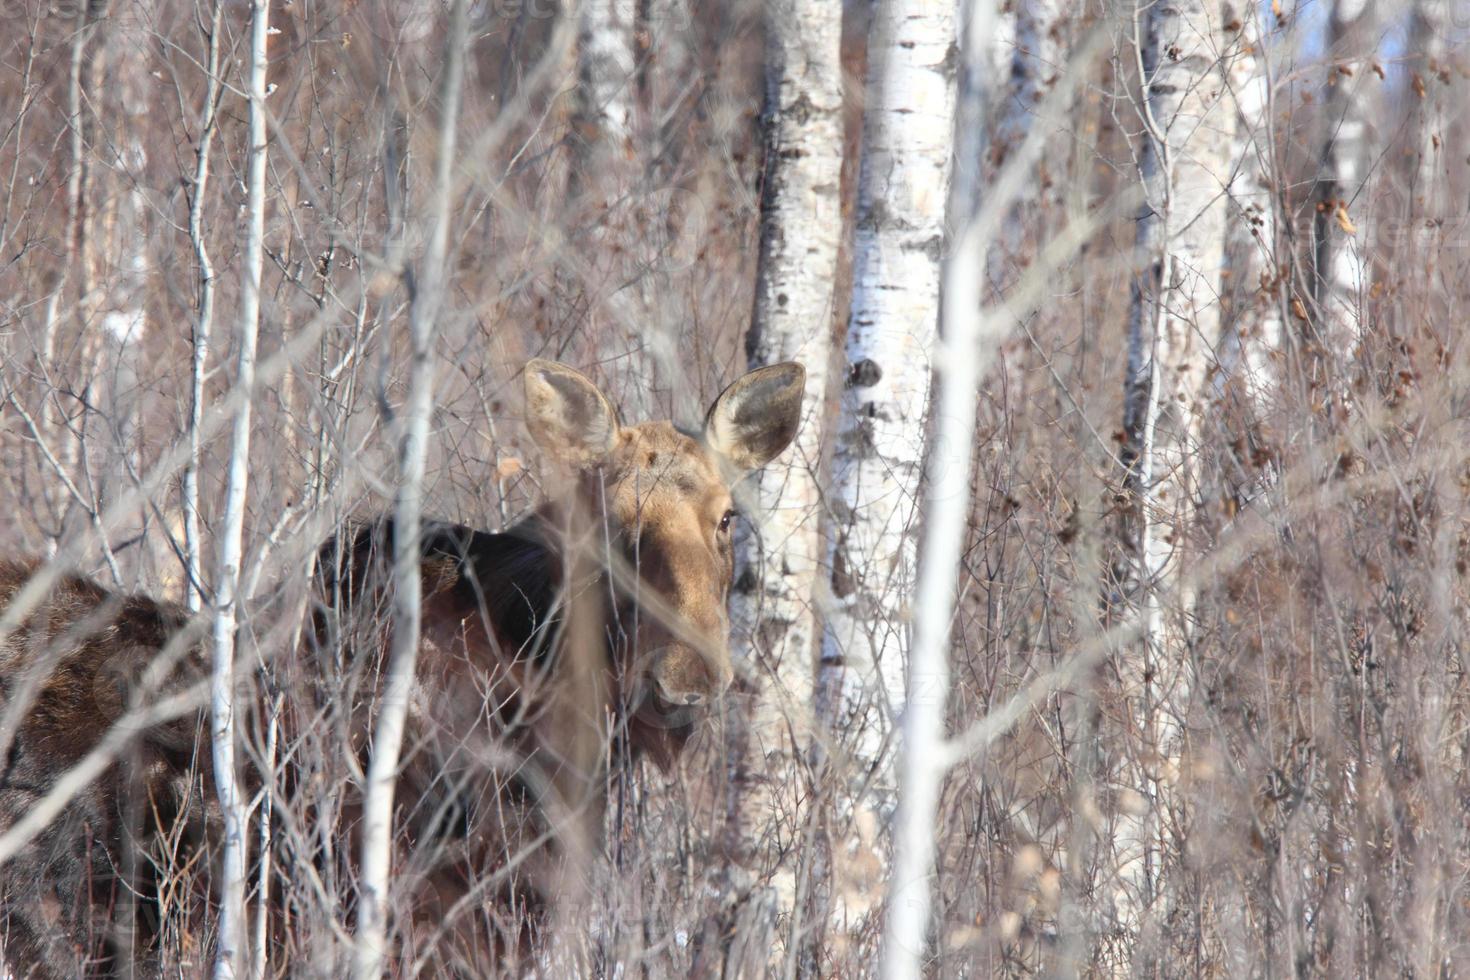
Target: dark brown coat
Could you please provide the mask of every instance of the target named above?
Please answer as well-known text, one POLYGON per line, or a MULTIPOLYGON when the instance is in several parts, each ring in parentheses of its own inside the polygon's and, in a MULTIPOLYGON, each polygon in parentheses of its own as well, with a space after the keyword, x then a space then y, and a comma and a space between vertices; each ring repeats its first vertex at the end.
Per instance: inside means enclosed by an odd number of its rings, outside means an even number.
MULTIPOLYGON (((528 425, 545 451, 566 465, 565 491, 519 526, 497 535, 447 523, 427 526, 421 544, 424 625, 406 743, 411 748, 398 782, 401 894, 433 936, 446 941, 439 970, 483 971, 485 959, 522 947, 548 895, 576 896, 586 855, 599 847, 609 768, 646 754, 667 768, 731 679, 726 604, 733 571, 732 483, 785 449, 797 427, 804 374, 795 364, 762 369, 733 384, 711 407, 703 432, 684 433, 665 421, 622 427, 607 400, 584 377, 560 365, 532 361, 526 375, 528 425), (516 910, 509 916, 482 915, 486 907, 516 910)), ((316 662, 331 679, 317 719, 351 704, 351 718, 326 724, 349 731, 363 768, 388 644, 392 522, 382 521, 355 530, 322 550, 316 662)))
MULTIPOLYGON (((139 733, 128 749, 22 852, 0 868, 0 932, 5 962, 17 976, 74 977, 109 974, 135 944, 142 953, 155 943, 164 916, 174 916, 178 929, 201 910, 198 902, 183 900, 205 888, 177 856, 207 850, 215 808, 201 711, 139 733), (163 888, 172 890, 169 909, 157 905, 163 888)), ((171 691, 203 675, 198 650, 187 645, 192 634, 186 609, 143 597, 117 595, 82 577, 66 576, 0 647, 0 829, 8 827, 51 789, 58 777, 83 758, 124 714, 145 667, 175 638, 183 642, 182 662, 161 687, 171 691)), ((0 560, 0 608, 5 608, 34 571, 34 564, 0 560)))
MULTIPOLYGON (((732 484, 785 449, 797 428, 804 375, 798 365, 780 365, 748 374, 717 398, 700 433, 685 433, 664 421, 624 427, 608 401, 582 375, 560 365, 534 360, 526 368, 527 425, 542 447, 565 466, 568 492, 502 535, 449 524, 430 524, 420 538, 423 627, 403 765, 397 784, 395 898, 414 926, 407 949, 433 974, 482 973, 541 926, 549 897, 573 896, 600 833, 610 758, 648 754, 667 767, 731 677, 725 606, 733 569, 732 484)), ((5 961, 23 976, 107 975, 135 957, 150 971, 200 967, 216 814, 203 709, 188 717, 138 734, 131 750, 0 873, 5 961)), ((359 804, 354 784, 371 750, 391 629, 388 564, 394 525, 378 520, 329 541, 318 564, 308 650, 272 672, 284 765, 270 781, 281 827, 272 857, 280 870, 313 865, 317 879, 351 880, 359 804)), ((7 706, 24 705, 0 776, 0 831, 12 824, 122 716, 135 678, 167 648, 188 652, 169 683, 192 682, 204 669, 185 610, 149 599, 116 595, 72 576, 0 648, 0 726, 7 706)), ((296 943, 292 924, 312 921, 311 896, 292 894, 275 927, 282 958, 295 973, 312 940, 296 943)), ((31 565, 0 564, 0 606, 6 605, 31 572, 31 565)), ((317 920, 351 922, 350 889, 326 895, 317 920)))

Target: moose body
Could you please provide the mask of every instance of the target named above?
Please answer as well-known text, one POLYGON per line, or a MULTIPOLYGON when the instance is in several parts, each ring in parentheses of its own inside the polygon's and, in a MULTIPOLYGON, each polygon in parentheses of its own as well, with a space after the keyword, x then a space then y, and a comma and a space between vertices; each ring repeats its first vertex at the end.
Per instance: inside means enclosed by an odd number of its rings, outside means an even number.
MULTIPOLYGON (((756 370, 728 387, 709 410, 702 432, 682 432, 666 421, 622 427, 611 404, 587 379, 563 365, 532 360, 525 371, 527 426, 542 449, 568 471, 569 491, 498 535, 452 524, 428 524, 421 535, 422 629, 403 760, 396 787, 394 887, 402 902, 399 934, 411 935, 418 964, 440 974, 481 972, 519 951, 544 921, 550 895, 573 895, 601 831, 610 759, 647 756, 667 768, 732 678, 725 605, 733 571, 732 485, 785 449, 797 429, 805 373, 793 363, 756 370)), ((177 865, 132 859, 130 852, 184 839, 205 853, 216 833, 204 712, 138 736, 126 773, 92 786, 38 842, 0 869, 6 961, 20 977, 118 973, 125 953, 157 969, 161 882, 141 879, 177 865), (28 879, 40 880, 57 899, 33 914, 16 895, 28 879), (117 893, 140 898, 142 934, 119 927, 117 893), (129 823, 129 805, 156 797, 167 802, 147 824, 129 823)), ((361 803, 354 779, 371 751, 390 641, 392 520, 378 520, 341 533, 320 550, 309 640, 276 677, 286 703, 273 717, 293 758, 275 778, 277 810, 295 829, 277 835, 277 867, 336 865, 350 881, 361 803)), ((99 709, 94 678, 126 634, 133 649, 160 651, 187 626, 184 610, 141 598, 121 599, 77 578, 41 631, 65 639, 42 666, 76 682, 47 683, 16 732, 12 754, 28 775, 23 783, 0 783, 0 831, 103 732, 118 708, 99 709), (95 633, 85 624, 109 617, 120 626, 95 633)), ((0 649, 0 699, 13 697, 7 678, 26 673, 38 648, 21 630, 0 649)), ((330 922, 349 923, 350 890, 336 896, 316 889, 330 922)), ((341 961, 320 955, 293 960, 296 972, 334 973, 341 961)), ((273 929, 292 957, 317 944, 293 945, 290 926, 273 929)), ((298 895, 295 921, 312 918, 298 895)), ((25 577, 14 572, 3 603, 25 577)))
MULTIPOLYGON (((78 977, 109 972, 157 930, 159 894, 168 888, 176 924, 198 916, 207 902, 207 876, 200 877, 219 826, 202 711, 147 729, 22 850, 0 869, 0 962, 20 977, 78 977)), ((119 595, 79 576, 65 576, 0 644, 0 829, 9 828, 54 787, 60 777, 90 753, 130 707, 129 692, 166 657, 172 663, 154 687, 174 691, 206 674, 187 609, 141 596, 119 595)), ((0 610, 6 609, 37 568, 34 562, 0 561, 0 610)), ((178 965, 188 967, 190 954, 183 950, 178 965)))

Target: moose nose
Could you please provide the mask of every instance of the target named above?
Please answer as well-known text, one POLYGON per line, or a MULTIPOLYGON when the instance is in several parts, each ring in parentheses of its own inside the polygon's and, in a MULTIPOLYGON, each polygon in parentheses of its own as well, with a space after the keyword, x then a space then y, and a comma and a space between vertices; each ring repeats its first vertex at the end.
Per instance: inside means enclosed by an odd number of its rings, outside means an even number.
POLYGON ((678 646, 667 649, 657 662, 651 674, 655 691, 661 700, 670 705, 695 707, 709 704, 723 693, 732 680, 733 672, 728 665, 711 663, 694 650, 678 646))
POLYGON ((660 680, 655 682, 658 695, 664 701, 670 704, 686 706, 703 706, 708 700, 706 695, 700 692, 690 691, 677 692, 671 691, 660 680))

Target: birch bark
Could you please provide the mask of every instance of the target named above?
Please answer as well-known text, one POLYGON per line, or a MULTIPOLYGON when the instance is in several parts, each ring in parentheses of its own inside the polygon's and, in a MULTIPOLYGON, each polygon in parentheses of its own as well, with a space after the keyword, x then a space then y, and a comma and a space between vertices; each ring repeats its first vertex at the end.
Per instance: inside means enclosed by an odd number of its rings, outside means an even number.
POLYGON ((235 381, 243 396, 234 415, 222 527, 220 533, 212 626, 211 725, 214 779, 225 823, 219 894, 221 903, 214 974, 217 980, 233 980, 244 953, 247 805, 236 771, 235 680, 235 640, 243 546, 243 527, 249 468, 250 433, 262 279, 267 141, 266 99, 269 0, 253 0, 251 24, 248 131, 247 195, 240 308, 237 330, 238 355, 235 381))
POLYGON ((1449 83, 1455 66, 1449 62, 1451 24, 1449 6, 1439 0, 1421 0, 1415 5, 1412 35, 1412 49, 1418 55, 1417 64, 1412 65, 1411 87, 1420 106, 1422 119, 1418 142, 1418 157, 1414 183, 1417 225, 1437 227, 1448 219, 1450 207, 1449 144, 1454 137, 1449 126, 1454 114, 1446 111, 1446 104, 1450 97, 1449 83))
POLYGON ((210 174, 210 159, 216 128, 216 112, 220 94, 219 73, 220 42, 223 4, 216 0, 211 17, 205 62, 206 89, 192 182, 188 223, 190 242, 196 258, 199 291, 191 359, 189 434, 189 461, 184 471, 182 483, 186 573, 186 601, 189 608, 196 611, 202 606, 202 549, 200 525, 199 480, 202 449, 200 431, 203 419, 205 396, 205 382, 214 309, 215 273, 204 235, 204 209, 210 174))
POLYGON ((979 219, 985 100, 985 61, 989 52, 994 0, 972 0, 962 5, 961 54, 964 67, 954 137, 956 164, 948 211, 956 236, 943 264, 941 389, 935 441, 927 457, 924 545, 915 604, 916 620, 902 727, 900 789, 894 835, 894 861, 881 969, 886 980, 920 980, 928 942, 939 793, 948 764, 945 728, 950 681, 948 659, 956 599, 956 575, 961 562, 969 511, 976 411, 976 388, 982 375, 981 328, 982 289, 977 272, 984 264, 987 243, 979 219))
POLYGON ((628 152, 633 128, 634 100, 633 80, 635 61, 633 32, 637 8, 635 0, 584 0, 580 8, 577 110, 580 135, 586 145, 601 145, 614 155, 628 152))
MULTIPOLYGON (((64 306, 70 299, 74 304, 70 309, 84 338, 89 336, 87 311, 93 294, 94 211, 92 204, 93 159, 97 125, 94 107, 97 69, 104 61, 90 48, 99 30, 99 22, 107 13, 106 2, 76 4, 75 25, 70 35, 66 105, 69 168, 66 181, 67 223, 64 261, 48 297, 42 341, 43 358, 48 365, 53 364, 64 306)), ((84 441, 79 439, 61 439, 58 457, 69 472, 76 472, 84 457, 84 441)), ((121 584, 121 575, 105 539, 99 544, 115 583, 121 584)), ((47 416, 59 434, 66 429, 56 406, 48 405, 47 416)), ((57 540, 47 541, 48 557, 55 555, 57 540)))
MULTIPOLYGON (((67 110, 71 168, 67 179, 68 223, 67 253, 64 274, 77 270, 77 315, 85 329, 85 312, 92 292, 92 217, 89 198, 92 165, 91 148, 95 141, 95 123, 89 110, 84 112, 85 89, 96 90, 86 82, 92 73, 82 71, 88 65, 87 48, 98 29, 98 22, 106 13, 106 3, 86 3, 77 4, 77 28, 72 36, 67 93, 67 110)), ((46 348, 51 349, 55 326, 55 318, 48 317, 46 348)), ((92 65, 100 64, 100 59, 94 59, 92 65)))
MULTIPOLYGON (((577 89, 574 124, 577 150, 569 183, 572 198, 581 198, 588 207, 576 220, 590 225, 599 252, 615 261, 630 252, 641 255, 643 229, 628 219, 637 163, 633 139, 637 110, 635 27, 638 21, 637 0, 583 0, 579 11, 577 89)), ((674 368, 679 361, 661 322, 643 336, 630 325, 645 318, 618 316, 615 304, 627 304, 629 294, 647 300, 647 271, 613 265, 606 278, 617 284, 614 295, 603 295, 598 283, 585 283, 598 292, 590 297, 587 327, 592 337, 592 358, 604 366, 610 376, 608 390, 630 418, 640 421, 653 416, 659 388, 655 367, 674 368), (640 288, 616 293, 632 277, 640 288)))
POLYGON ((1285 294, 1289 269, 1280 232, 1281 208, 1274 134, 1272 72, 1266 44, 1268 12, 1251 3, 1228 3, 1225 7, 1225 20, 1242 24, 1239 34, 1226 51, 1226 77, 1235 111, 1235 128, 1230 151, 1227 247, 1232 294, 1238 298, 1232 327, 1220 336, 1220 380, 1242 395, 1255 416, 1266 412, 1278 378, 1282 354, 1285 294))
MULTIPOLYGON (((1063 71, 1063 32, 1069 5, 1062 0, 1026 0, 1015 9, 1014 48, 1008 67, 1008 79, 1000 101, 994 136, 987 153, 998 167, 1021 146, 1030 130, 1037 125, 1056 125, 1038 117, 1041 105, 1063 71)), ((999 246, 990 250, 989 259, 993 279, 1000 272, 995 263, 1013 261, 1022 254, 1028 229, 1039 240, 1043 234, 1037 220, 1052 182, 1043 159, 1038 168, 1038 179, 1029 182, 1012 206, 1001 232, 999 246)))
POLYGON ((829 548, 831 597, 821 655, 822 711, 842 739, 843 765, 854 803, 886 820, 893 808, 895 792, 888 746, 904 681, 916 560, 915 525, 938 316, 940 263, 953 137, 955 12, 952 5, 924 0, 891 0, 878 5, 872 23, 854 249, 854 286, 845 349, 845 370, 830 492, 834 536, 829 548))
POLYGON ((441 116, 434 184, 430 196, 428 236, 418 275, 406 275, 410 300, 409 321, 411 360, 406 402, 398 422, 399 482, 394 510, 392 632, 381 710, 375 728, 364 794, 359 903, 353 973, 356 980, 375 980, 383 975, 386 955, 395 784, 411 700, 421 628, 420 536, 426 451, 433 400, 433 345, 445 293, 458 117, 463 87, 465 49, 468 38, 468 0, 453 0, 445 35, 445 62, 440 91, 441 116))
POLYGON ((805 365, 807 379, 801 426, 787 455, 754 476, 740 503, 745 519, 740 551, 742 569, 732 594, 731 612, 736 651, 750 685, 749 716, 738 717, 735 791, 739 796, 734 833, 752 868, 770 875, 774 920, 789 922, 797 892, 796 842, 805 824, 800 801, 808 797, 796 761, 809 736, 816 665, 815 591, 821 559, 821 476, 828 365, 832 353, 833 297, 841 224, 839 192, 843 148, 841 38, 841 5, 818 0, 778 0, 768 6, 765 170, 761 206, 761 243, 752 326, 746 342, 751 368, 794 359, 805 365))
POLYGON ((1137 225, 1137 252, 1143 265, 1133 287, 1124 411, 1124 481, 1130 510, 1124 523, 1119 574, 1123 616, 1139 625, 1134 637, 1117 655, 1130 735, 1113 778, 1132 792, 1133 805, 1119 805, 1113 816, 1114 915, 1133 962, 1114 968, 1140 970, 1156 953, 1157 936, 1144 936, 1162 896, 1162 865, 1173 856, 1174 780, 1181 750, 1183 713, 1189 691, 1187 648, 1193 599, 1179 589, 1179 570, 1187 564, 1197 490, 1193 482, 1207 376, 1219 334, 1219 285, 1225 235, 1225 197, 1233 123, 1219 56, 1223 39, 1219 7, 1202 0, 1169 0, 1140 4, 1134 15, 1142 94, 1143 145, 1139 168, 1146 198, 1137 225))
POLYGON ((1348 412, 1351 363, 1360 335, 1369 327, 1362 304, 1368 284, 1367 256, 1356 226, 1366 203, 1366 169, 1372 135, 1371 113, 1377 78, 1366 66, 1378 17, 1377 0, 1337 0, 1332 9, 1329 36, 1328 90, 1324 108, 1315 222, 1313 290, 1316 309, 1312 382, 1332 408, 1339 413, 1348 412))
MULTIPOLYGON (((99 163, 96 241, 97 276, 90 323, 101 327, 97 364, 106 374, 106 391, 100 405, 106 425, 105 452, 96 485, 99 505, 104 506, 130 485, 140 466, 143 389, 148 383, 147 350, 152 329, 146 297, 153 259, 149 234, 150 202, 138 183, 149 170, 148 113, 153 107, 149 99, 148 51, 152 37, 142 4, 94 9, 102 28, 92 48, 90 71, 99 82, 95 90, 107 96, 93 101, 94 125, 100 139, 95 151, 99 163)), ((121 531, 153 545, 155 536, 148 534, 149 515, 141 513, 121 531)), ((143 547, 133 557, 131 581, 136 584, 152 549, 143 547)))

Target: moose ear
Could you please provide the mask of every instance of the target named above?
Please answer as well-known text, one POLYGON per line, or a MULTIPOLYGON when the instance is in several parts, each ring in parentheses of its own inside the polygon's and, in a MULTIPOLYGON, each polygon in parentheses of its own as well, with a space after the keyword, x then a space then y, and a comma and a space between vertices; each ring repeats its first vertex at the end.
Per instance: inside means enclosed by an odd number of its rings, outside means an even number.
POLYGON ((546 452, 572 466, 582 468, 594 465, 609 453, 615 445, 619 430, 616 413, 611 404, 592 382, 575 370, 558 363, 540 359, 527 361, 524 373, 527 427, 538 445, 546 452))
POLYGON ((786 362, 757 369, 745 375, 725 389, 710 408, 705 420, 704 437, 709 446, 722 455, 738 470, 744 472, 761 468, 782 452, 792 441, 799 426, 806 373, 800 363, 786 362))

